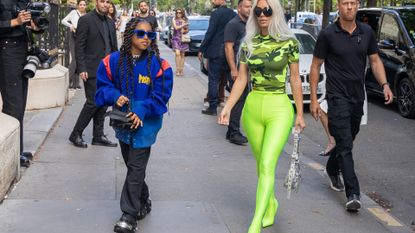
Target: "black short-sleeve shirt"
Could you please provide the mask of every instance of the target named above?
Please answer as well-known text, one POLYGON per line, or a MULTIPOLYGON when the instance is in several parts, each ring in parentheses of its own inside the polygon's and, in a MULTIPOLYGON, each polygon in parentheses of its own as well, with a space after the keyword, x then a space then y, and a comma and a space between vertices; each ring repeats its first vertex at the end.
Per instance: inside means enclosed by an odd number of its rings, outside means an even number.
POLYGON ((156 17, 152 16, 153 15, 149 15, 146 17, 137 16, 138 19, 144 20, 150 23, 152 27, 153 31, 157 29, 155 28, 158 28, 159 25, 158 24, 156 17))
POLYGON ((235 55, 238 53, 241 41, 245 34, 245 27, 246 23, 238 16, 240 15, 237 15, 227 23, 225 27, 224 36, 224 42, 232 42, 234 43, 233 48, 235 55))
POLYGON ((364 90, 364 81, 367 55, 378 53, 378 49, 376 39, 373 31, 370 26, 356 21, 357 26, 351 35, 341 28, 339 21, 337 21, 320 32, 316 44, 313 55, 316 57, 324 60, 325 71, 327 76, 326 84, 327 98, 330 99, 334 97, 341 98, 353 102, 364 101, 365 97, 364 90))

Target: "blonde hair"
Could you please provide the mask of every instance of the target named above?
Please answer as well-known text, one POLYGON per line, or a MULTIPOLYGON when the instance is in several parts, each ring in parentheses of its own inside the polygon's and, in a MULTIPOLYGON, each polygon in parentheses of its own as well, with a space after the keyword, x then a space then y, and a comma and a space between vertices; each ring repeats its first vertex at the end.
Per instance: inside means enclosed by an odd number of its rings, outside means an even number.
MULTIPOLYGON (((287 40, 292 39, 296 40, 294 33, 290 30, 287 23, 286 23, 282 7, 281 6, 279 0, 263 0, 266 1, 273 12, 268 29, 269 35, 273 38, 278 41, 283 41, 287 40)), ((254 13, 254 9, 260 0, 253 0, 253 6, 250 12, 250 14, 246 24, 246 34, 244 38, 244 41, 247 47, 248 51, 248 57, 250 57, 253 51, 253 39, 256 35, 260 33, 260 29, 257 22, 257 18, 254 13)))

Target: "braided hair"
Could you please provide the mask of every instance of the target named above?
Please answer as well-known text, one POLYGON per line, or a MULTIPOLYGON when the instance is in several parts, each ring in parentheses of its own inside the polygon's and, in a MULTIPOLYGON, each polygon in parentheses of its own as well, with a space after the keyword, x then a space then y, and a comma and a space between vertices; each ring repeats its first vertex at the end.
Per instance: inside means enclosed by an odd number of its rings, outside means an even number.
MULTIPOLYGON (((146 23, 151 26, 150 22, 137 18, 133 18, 126 24, 126 28, 124 34, 123 43, 120 49, 120 56, 118 62, 118 70, 117 72, 120 76, 120 85, 119 87, 122 92, 123 88, 123 83, 125 83, 125 93, 127 93, 128 98, 132 98, 129 96, 130 90, 129 83, 134 79, 133 74, 133 67, 134 59, 132 53, 132 38, 134 35, 134 31, 137 25, 141 23, 146 23)), ((147 72, 149 77, 151 77, 151 72, 152 58, 155 54, 157 60, 159 63, 162 70, 163 86, 164 90, 164 70, 162 66, 159 49, 156 40, 151 40, 150 49, 147 49, 148 54, 147 59, 147 72)), ((134 80, 133 83, 131 93, 134 93, 134 80)), ((153 83, 150 78, 151 89, 153 89, 153 83)))

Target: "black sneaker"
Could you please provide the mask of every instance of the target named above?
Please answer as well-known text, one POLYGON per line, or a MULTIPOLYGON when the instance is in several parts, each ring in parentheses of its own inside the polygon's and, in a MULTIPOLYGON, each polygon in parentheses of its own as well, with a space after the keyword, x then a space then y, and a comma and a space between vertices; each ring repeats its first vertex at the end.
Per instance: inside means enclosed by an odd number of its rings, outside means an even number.
POLYGON ((142 207, 137 216, 137 220, 141 220, 145 218, 147 214, 151 212, 152 204, 150 199, 147 199, 143 204, 142 202, 142 207))
POLYGON ((235 133, 234 132, 231 136, 230 134, 229 141, 232 143, 238 145, 245 145, 248 141, 246 137, 244 136, 239 132, 235 133))
POLYGON ((216 108, 213 108, 209 107, 204 109, 201 111, 201 113, 206 115, 217 116, 217 112, 216 108))
POLYGON ((26 167, 26 168, 30 167, 30 159, 23 155, 20 155, 20 166, 22 167, 26 167))
POLYGON ((114 226, 114 232, 119 233, 134 233, 137 229, 137 223, 135 218, 127 214, 123 214, 121 217, 114 226))
POLYGON ((345 206, 347 211, 356 212, 361 208, 361 204, 359 195, 355 194, 353 194, 349 196, 345 206))
POLYGON ((335 191, 340 192, 344 191, 344 187, 343 183, 339 174, 338 175, 332 176, 329 175, 330 181, 330 188, 335 191))

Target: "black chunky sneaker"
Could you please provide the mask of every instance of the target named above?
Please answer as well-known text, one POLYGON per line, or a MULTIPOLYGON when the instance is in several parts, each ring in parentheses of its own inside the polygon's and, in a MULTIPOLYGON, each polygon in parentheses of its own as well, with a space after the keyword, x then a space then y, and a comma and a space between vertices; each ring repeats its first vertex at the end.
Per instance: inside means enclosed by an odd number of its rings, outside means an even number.
POLYGON ((359 195, 355 194, 353 194, 348 197, 348 201, 346 203, 346 210, 352 212, 356 212, 360 210, 361 206, 360 198, 359 195))

